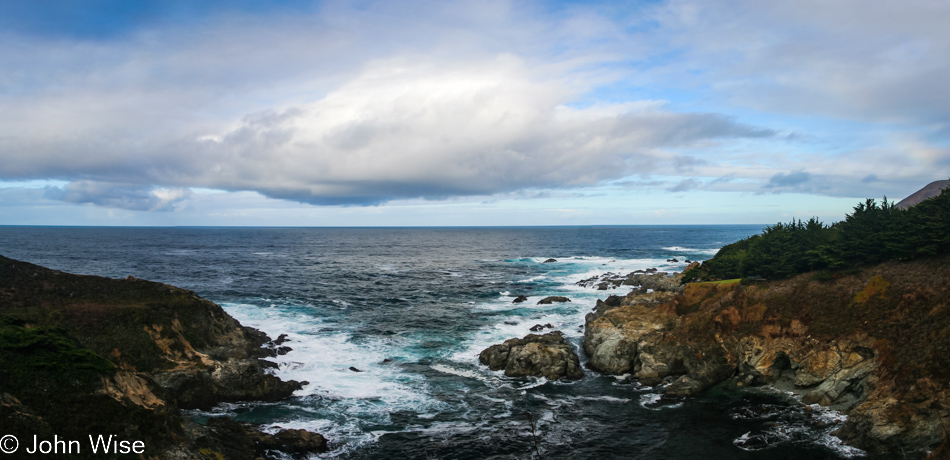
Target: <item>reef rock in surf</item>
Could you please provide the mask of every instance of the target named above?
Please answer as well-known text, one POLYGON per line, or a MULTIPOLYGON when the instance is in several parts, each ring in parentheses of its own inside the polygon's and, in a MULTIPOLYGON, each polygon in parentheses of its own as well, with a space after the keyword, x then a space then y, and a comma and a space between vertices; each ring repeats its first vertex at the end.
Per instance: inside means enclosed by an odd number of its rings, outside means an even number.
POLYGON ((520 339, 516 338, 510 339, 501 344, 492 345, 480 353, 479 358, 481 363, 487 365, 493 370, 504 370, 506 376, 513 377, 542 376, 550 380, 565 378, 576 380, 583 376, 577 354, 559 331, 555 331, 543 335, 531 334, 520 339))

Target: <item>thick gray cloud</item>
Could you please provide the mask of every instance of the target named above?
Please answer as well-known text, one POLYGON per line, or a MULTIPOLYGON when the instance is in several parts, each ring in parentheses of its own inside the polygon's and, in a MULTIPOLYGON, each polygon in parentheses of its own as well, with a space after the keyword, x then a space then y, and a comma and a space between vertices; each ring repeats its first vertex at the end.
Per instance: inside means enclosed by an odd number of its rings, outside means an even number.
POLYGON ((126 184, 118 184, 87 181, 74 181, 62 187, 49 187, 45 190, 44 198, 78 204, 92 204, 105 207, 141 211, 172 211, 181 209, 192 195, 191 190, 178 188, 155 188, 126 184))

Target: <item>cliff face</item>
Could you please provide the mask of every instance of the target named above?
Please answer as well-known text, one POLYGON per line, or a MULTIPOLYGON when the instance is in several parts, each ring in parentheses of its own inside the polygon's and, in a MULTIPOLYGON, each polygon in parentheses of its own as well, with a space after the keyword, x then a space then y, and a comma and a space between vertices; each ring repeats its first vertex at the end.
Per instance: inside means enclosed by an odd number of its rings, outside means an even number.
MULTIPOLYGON (((145 441, 147 456, 161 458, 201 458, 220 447, 236 429, 197 426, 181 416, 179 409, 208 408, 222 402, 284 399, 302 386, 296 381, 285 382, 265 372, 267 351, 261 346, 270 340, 261 332, 242 326, 220 307, 187 290, 133 278, 122 280, 68 274, 0 256, 0 421, 5 430, 22 440, 55 435, 68 439, 84 439, 91 434, 114 434, 124 439, 145 441)), ((236 451, 227 458, 253 458, 258 455, 252 450, 242 454, 236 451)))
POLYGON ((611 297, 588 316, 584 345, 593 368, 608 373, 631 373, 647 384, 669 383, 664 390, 671 395, 691 395, 732 377, 741 385, 769 384, 795 390, 807 404, 832 405, 850 415, 838 435, 850 444, 874 452, 909 451, 937 447, 945 438, 945 426, 950 426, 950 256, 905 263, 889 263, 844 275, 823 273, 802 275, 788 280, 746 285, 738 283, 689 283, 682 292, 633 292, 623 298, 611 297))

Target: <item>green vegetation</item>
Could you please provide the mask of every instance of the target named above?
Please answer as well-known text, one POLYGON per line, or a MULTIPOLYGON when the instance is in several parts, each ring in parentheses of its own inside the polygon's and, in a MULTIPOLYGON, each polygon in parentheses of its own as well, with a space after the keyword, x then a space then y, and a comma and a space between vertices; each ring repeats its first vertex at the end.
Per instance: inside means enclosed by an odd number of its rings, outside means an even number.
POLYGON ((854 212, 846 216, 845 220, 827 227, 815 218, 806 221, 796 220, 767 227, 762 233, 723 247, 713 258, 683 275, 683 283, 696 281, 752 277, 771 279, 784 279, 801 273, 822 270, 821 279, 831 279, 835 273, 891 260, 910 260, 919 257, 950 253, 950 191, 906 209, 898 208, 886 199, 881 203, 868 199, 854 207, 854 212))
POLYGON ((66 334, 61 328, 52 328, 32 326, 14 317, 0 317, 0 373, 7 376, 6 382, 14 382, 26 387, 42 383, 72 384, 83 383, 97 384, 99 376, 112 374, 114 367, 110 362, 89 350, 80 348, 66 334))
POLYGON ((740 282, 742 280, 738 278, 734 278, 736 279, 721 280, 704 282, 698 283, 700 284, 721 285, 726 285, 740 282))

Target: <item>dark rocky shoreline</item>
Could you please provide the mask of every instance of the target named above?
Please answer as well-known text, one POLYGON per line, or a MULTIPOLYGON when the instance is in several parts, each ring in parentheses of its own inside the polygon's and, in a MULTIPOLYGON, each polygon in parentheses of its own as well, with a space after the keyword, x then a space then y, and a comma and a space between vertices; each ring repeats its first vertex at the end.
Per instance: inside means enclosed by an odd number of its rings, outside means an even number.
MULTIPOLYGON (((274 401, 288 397, 303 384, 295 381, 283 381, 266 370, 277 365, 264 359, 276 355, 280 347, 261 332, 241 325, 219 306, 184 289, 129 277, 123 280, 69 274, 0 256, 0 420, 5 432, 21 439, 85 439, 90 435, 114 435, 124 440, 144 442, 144 454, 128 458, 193 459, 219 458, 236 459, 276 458, 277 452, 299 457, 327 450, 327 442, 321 435, 300 430, 282 430, 272 435, 260 431, 257 427, 224 418, 200 425, 182 414, 182 409, 208 409, 223 402, 274 401)), ((93 457, 88 448, 75 457, 93 457)))
POLYGON ((950 346, 950 313, 948 309, 950 278, 950 256, 926 260, 884 264, 828 280, 819 280, 808 274, 788 280, 749 284, 739 282, 678 284, 679 275, 630 275, 643 281, 625 296, 612 296, 598 303, 595 311, 587 315, 583 346, 592 369, 607 374, 630 374, 645 385, 657 385, 669 398, 694 395, 729 379, 739 386, 770 385, 794 392, 803 403, 829 406, 849 416, 835 436, 874 455, 921 455, 946 449, 950 419, 950 381, 944 376, 950 357, 945 352, 950 346))
MULTIPOLYGON (((737 386, 767 385, 794 393, 802 404, 818 404, 847 414, 847 420, 834 434, 846 443, 878 456, 947 458, 950 420, 950 255, 907 262, 893 262, 829 277, 807 274, 782 281, 681 283, 681 273, 640 272, 623 275, 608 273, 576 283, 582 286, 603 290, 631 286, 629 294, 601 299, 585 319, 583 346, 590 370, 611 375, 629 374, 643 385, 652 386, 663 392, 664 398, 685 398, 727 381, 737 386)), ((480 361, 494 370, 505 369, 505 376, 564 377, 549 369, 564 369, 578 357, 566 342, 560 353, 529 354, 512 364, 508 354, 528 344, 538 347, 561 337, 557 331, 541 336, 534 334, 490 347, 481 353, 480 361)))

